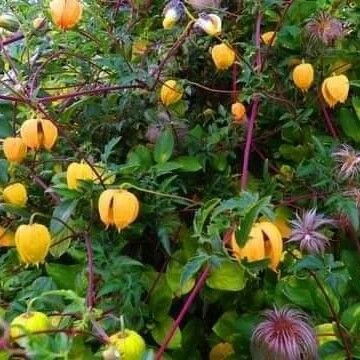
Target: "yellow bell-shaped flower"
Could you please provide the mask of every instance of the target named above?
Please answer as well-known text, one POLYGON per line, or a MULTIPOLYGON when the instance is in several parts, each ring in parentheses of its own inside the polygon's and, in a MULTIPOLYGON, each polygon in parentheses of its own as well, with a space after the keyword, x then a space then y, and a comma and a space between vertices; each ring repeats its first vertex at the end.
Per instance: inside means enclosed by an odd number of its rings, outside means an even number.
POLYGON ((8 203, 15 205, 21 206, 25 206, 28 198, 26 189, 24 185, 20 183, 14 183, 14 184, 7 186, 3 191, 3 197, 5 202, 8 203))
POLYGON ((146 345, 144 339, 136 332, 132 330, 125 329, 124 331, 121 331, 109 337, 109 344, 114 347, 115 347, 119 354, 121 359, 128 360, 142 360, 146 349, 146 345))
POLYGON ((15 238, 14 233, 1 226, 0 227, 0 247, 14 247, 15 245, 15 238))
POLYGON ((330 107, 334 107, 338 102, 343 103, 347 100, 350 87, 349 79, 343 74, 342 75, 332 76, 325 79, 322 84, 322 89, 321 87, 323 97, 326 102, 330 107))
POLYGON ((78 189, 79 185, 79 180, 95 180, 96 177, 91 167, 86 163, 78 163, 74 162, 68 165, 66 176, 67 176, 67 185, 69 189, 78 189))
POLYGON ((34 150, 38 150, 42 148, 49 150, 54 146, 58 136, 58 130, 56 126, 49 120, 45 119, 29 119, 24 122, 21 127, 20 130, 21 139, 26 146, 34 150))
POLYGON ((175 80, 168 80, 162 85, 160 93, 160 98, 162 102, 165 106, 169 106, 177 102, 181 99, 183 94, 183 90, 181 88, 177 83, 175 80))
POLYGON ((231 245, 232 251, 234 256, 239 259, 247 259, 249 262, 262 260, 268 258, 270 262, 269 266, 272 270, 276 270, 280 262, 283 250, 283 243, 281 233, 275 225, 267 221, 262 221, 254 224, 250 232, 248 241, 246 243, 244 247, 239 247, 236 241, 235 233, 232 234, 231 245))
POLYGON ((40 263, 44 262, 46 256, 47 256, 51 242, 51 237, 48 229, 43 225, 34 223, 27 225, 20 225, 17 229, 15 233, 15 241, 16 247, 20 257, 21 262, 25 263, 27 265, 37 265, 40 263))
MULTIPOLYGON (((26 346, 27 342, 27 335, 34 333, 46 331, 51 329, 51 323, 49 317, 45 314, 41 312, 27 312, 18 316, 13 319, 10 325, 10 338, 21 346, 26 346)), ((39 336, 40 334, 36 335, 39 336)))
POLYGON ((308 63, 303 63, 296 66, 293 71, 292 76, 294 83, 301 91, 306 92, 310 88, 313 83, 314 79, 314 69, 312 65, 308 63))
POLYGON ((53 21, 59 28, 64 30, 69 29, 75 26, 80 20, 82 15, 83 7, 80 1, 76 0, 52 0, 50 3, 50 13, 53 21))
POLYGON ((235 52, 227 45, 223 43, 221 44, 216 45, 212 48, 211 55, 212 53, 212 58, 217 69, 220 70, 225 70, 232 66, 235 61, 235 52))
POLYGON ((246 110, 245 106, 242 103, 238 102, 234 102, 231 107, 231 111, 233 118, 234 121, 237 122, 242 122, 246 117, 246 110))
POLYGON ((163 25, 164 29, 169 29, 173 28, 176 23, 179 19, 180 15, 176 8, 177 7, 169 7, 164 13, 163 25))
POLYGON ((125 228, 135 221, 138 215, 139 211, 139 202, 136 196, 127 190, 109 189, 102 192, 99 198, 98 207, 100 218, 103 223, 107 226, 114 225, 119 231, 125 228))
POLYGON ((3 150, 5 157, 8 161, 17 163, 21 163, 26 156, 27 152, 27 148, 25 144, 23 142, 21 138, 15 137, 9 137, 4 140, 3 145, 3 150))
POLYGON ((270 31, 261 35, 261 39, 265 45, 272 46, 274 46, 276 42, 277 38, 276 32, 272 31, 270 31))

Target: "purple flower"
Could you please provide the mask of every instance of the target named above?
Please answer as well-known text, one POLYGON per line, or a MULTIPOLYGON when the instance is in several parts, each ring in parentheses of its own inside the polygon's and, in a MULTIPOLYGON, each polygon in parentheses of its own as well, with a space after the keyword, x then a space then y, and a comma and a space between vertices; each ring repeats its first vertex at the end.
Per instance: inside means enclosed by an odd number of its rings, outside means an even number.
POLYGON ((339 177, 343 177, 345 179, 351 179, 358 175, 360 171, 360 152, 356 151, 350 146, 344 144, 337 150, 332 153, 332 157, 333 157, 337 165, 337 170, 339 177))
POLYGON ((324 217, 324 215, 320 214, 316 214, 316 209, 312 209, 312 210, 305 212, 301 218, 297 213, 296 216, 296 220, 289 221, 292 227, 292 231, 289 238, 288 242, 299 242, 301 251, 305 251, 312 254, 324 253, 325 249, 329 244, 329 239, 323 233, 319 232, 319 228, 325 225, 330 225, 334 226, 336 224, 335 221, 324 217))
POLYGON ((308 32, 313 39, 318 40, 325 44, 325 45, 329 45, 339 38, 345 35, 344 27, 341 21, 333 17, 329 14, 325 12, 320 12, 317 16, 308 22, 305 27, 308 32))
POLYGON ((252 335, 251 342, 251 352, 253 360, 313 360, 318 359, 316 335, 312 327, 309 325, 307 316, 302 312, 285 307, 281 309, 275 308, 264 313, 265 320, 260 323, 255 329, 252 335))

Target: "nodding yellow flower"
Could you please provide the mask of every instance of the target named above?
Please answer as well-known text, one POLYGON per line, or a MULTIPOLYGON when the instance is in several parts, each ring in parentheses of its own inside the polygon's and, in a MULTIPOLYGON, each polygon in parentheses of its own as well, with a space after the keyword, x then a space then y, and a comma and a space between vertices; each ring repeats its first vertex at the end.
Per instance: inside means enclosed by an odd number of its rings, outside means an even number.
POLYGON ((3 145, 3 151, 5 156, 8 161, 17 163, 21 163, 26 156, 27 152, 27 148, 25 144, 23 142, 21 138, 17 137, 9 137, 4 140, 3 145))
POLYGON ((274 46, 276 42, 277 38, 276 32, 272 31, 270 31, 261 35, 261 39, 265 45, 272 46, 274 46))
POLYGON ((222 30, 222 21, 220 17, 214 14, 204 14, 199 17, 196 21, 194 26, 201 29, 206 33, 211 36, 216 36, 220 34, 222 30))
POLYGON ((212 53, 212 58, 217 69, 220 70, 225 70, 232 66, 235 61, 235 52, 227 45, 223 43, 221 44, 216 45, 212 48, 211 55, 212 53))
POLYGON ((307 92, 313 83, 314 79, 314 70, 313 66, 309 63, 303 63, 296 66, 293 71, 292 76, 295 86, 304 92, 307 92))
POLYGON ((15 245, 15 240, 14 233, 1 226, 0 227, 0 247, 14 247, 15 245))
POLYGON ((121 354, 121 359, 128 360, 138 360, 143 358, 146 349, 146 345, 144 339, 136 332, 132 330, 124 329, 124 330, 110 336, 109 340, 110 350, 117 350, 117 353, 121 354))
POLYGON ((127 227, 136 220, 139 212, 139 202, 136 196, 130 192, 126 190, 118 189, 109 189, 102 192, 99 198, 98 207, 100 218, 101 220, 107 227, 113 225, 119 230, 121 230, 127 227))
POLYGON ((250 232, 248 242, 242 247, 239 246, 236 241, 235 233, 232 234, 231 245, 232 251, 234 256, 239 259, 247 259, 249 262, 262 260, 268 258, 270 261, 269 267, 275 272, 281 260, 283 248, 283 243, 281 234, 278 228, 272 223, 267 221, 263 221, 254 224, 250 232))
POLYGON ((24 185, 20 183, 14 183, 14 184, 7 186, 3 191, 3 197, 5 202, 8 203, 15 205, 21 206, 25 206, 28 198, 26 189, 24 185))
POLYGON ((16 247, 20 257, 21 262, 25 263, 27 265, 37 265, 44 262, 45 258, 48 253, 51 242, 51 237, 48 229, 43 225, 35 223, 27 225, 20 225, 17 229, 15 233, 15 241, 16 247))
POLYGON ((18 316, 13 319, 10 325, 10 338, 21 346, 26 346, 27 342, 27 335, 34 333, 45 331, 51 329, 51 324, 50 320, 47 315, 41 312, 27 312, 18 316))
POLYGON ((83 7, 80 1, 76 0, 52 0, 50 3, 50 13, 53 21, 59 28, 64 30, 69 29, 75 26, 80 20, 82 15, 83 7))
POLYGON ((24 144, 28 147, 34 150, 39 150, 40 148, 44 148, 49 151, 54 146, 58 136, 58 129, 50 120, 37 118, 27 120, 21 125, 20 132, 21 138, 24 144))
POLYGON ((327 78, 323 81, 321 90, 325 101, 330 107, 334 107, 338 102, 343 103, 347 100, 350 86, 347 76, 342 74, 343 75, 338 75, 332 76, 327 78))
POLYGON ((246 110, 245 106, 242 103, 238 102, 234 102, 231 107, 231 111, 233 118, 235 122, 244 122, 242 121, 246 119, 246 110))
POLYGON ((168 80, 162 85, 160 93, 160 98, 162 102, 165 106, 169 106, 177 102, 181 99, 183 95, 183 91, 180 86, 179 86, 175 80, 168 80))
POLYGON ((96 176, 92 168, 86 163, 78 163, 74 162, 68 165, 66 176, 67 178, 67 185, 69 189, 78 189, 79 185, 79 180, 95 180, 96 176))

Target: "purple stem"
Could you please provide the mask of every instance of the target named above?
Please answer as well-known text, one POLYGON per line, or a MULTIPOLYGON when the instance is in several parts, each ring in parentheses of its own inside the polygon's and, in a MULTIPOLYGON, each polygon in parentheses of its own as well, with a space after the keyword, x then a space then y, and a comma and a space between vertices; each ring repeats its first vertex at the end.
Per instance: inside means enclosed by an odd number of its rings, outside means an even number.
POLYGON ((2 42, 2 46, 5 46, 15 42, 18 41, 22 40, 24 38, 24 34, 20 33, 16 33, 13 37, 6 39, 2 42))
POLYGON ((89 309, 92 309, 94 306, 95 291, 94 280, 94 267, 93 252, 91 239, 89 235, 90 234, 85 233, 84 236, 86 247, 87 255, 88 267, 87 265, 88 277, 88 283, 86 300, 86 304, 89 309))
POLYGON ((320 104, 324 117, 326 124, 330 133, 333 138, 337 138, 338 137, 337 132, 333 124, 331 117, 327 108, 323 102, 324 101, 320 100, 320 104))
POLYGON ((197 295, 200 291, 204 285, 210 271, 210 266, 206 266, 199 278, 197 280, 196 284, 188 298, 186 300, 179 314, 173 324, 170 330, 167 334, 157 353, 156 352, 155 360, 161 360, 162 356, 166 349, 169 343, 173 337, 177 328, 180 324, 191 306, 197 295))

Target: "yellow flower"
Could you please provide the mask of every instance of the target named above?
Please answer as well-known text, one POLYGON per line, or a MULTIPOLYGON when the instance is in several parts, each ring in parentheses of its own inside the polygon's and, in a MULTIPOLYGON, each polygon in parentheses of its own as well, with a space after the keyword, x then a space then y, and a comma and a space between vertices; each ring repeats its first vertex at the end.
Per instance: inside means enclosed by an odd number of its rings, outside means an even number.
POLYGON ((79 0, 52 0, 50 3, 50 12, 53 22, 60 28, 64 30, 69 29, 75 26, 80 20, 82 15, 83 7, 79 0))
POLYGON ((246 117, 246 110, 245 106, 242 103, 238 102, 234 102, 231 107, 231 111, 233 118, 235 122, 242 122, 246 117))
POLYGON ((235 60, 235 52, 227 45, 223 43, 214 46, 211 52, 213 61, 215 65, 218 70, 225 70, 232 66, 235 60))
POLYGON ((100 217, 102 222, 107 226, 114 225, 120 230, 125 228, 135 221, 138 215, 139 211, 139 202, 136 196, 130 192, 126 190, 109 189, 102 192, 99 198, 98 207, 100 217))
POLYGON ((69 189, 78 189, 79 185, 79 180, 95 180, 96 177, 92 169, 88 164, 84 163, 78 163, 74 162, 70 164, 69 165, 67 169, 67 185, 69 189))
POLYGON ((163 85, 161 88, 160 94, 160 98, 162 102, 165 106, 169 106, 177 102, 181 99, 183 94, 183 90, 180 87, 175 80, 167 80, 163 85))
POLYGON ((8 230, 1 226, 0 227, 0 247, 11 247, 15 246, 15 240, 14 233, 8 230))
POLYGON ((209 360, 225 360, 229 357, 234 354, 234 350, 233 346, 229 343, 225 342, 221 343, 219 343, 214 346, 211 350, 209 354, 209 360))
POLYGON ((27 265, 37 265, 40 263, 44 262, 45 258, 48 253, 51 242, 51 237, 48 229, 43 225, 34 223, 29 225, 20 225, 15 233, 15 241, 16 247, 20 257, 20 260, 27 265))
POLYGON ((232 233, 231 246, 234 256, 239 259, 247 259, 249 262, 262 260, 268 258, 270 262, 269 266, 272 270, 276 271, 281 259, 283 247, 283 243, 281 234, 278 228, 274 224, 267 221, 263 221, 254 224, 250 232, 248 241, 246 242, 245 246, 241 247, 236 243, 235 233, 232 233))
POLYGON ((27 148, 25 144, 23 142, 21 138, 13 137, 9 137, 4 140, 3 145, 3 151, 5 156, 8 161, 17 163, 21 163, 22 161, 26 156, 27 152, 27 148))
POLYGON ((165 11, 164 15, 163 24, 164 29, 170 29, 174 26, 181 16, 175 7, 170 7, 165 11))
POLYGON ((222 22, 220 17, 214 14, 205 14, 203 15, 202 15, 197 19, 195 23, 195 27, 197 27, 201 29, 209 35, 211 36, 215 36, 220 34, 222 30, 222 22))
POLYGON ((24 144, 30 148, 36 150, 40 149, 42 147, 49 150, 53 147, 56 141, 58 136, 58 132, 57 128, 50 120, 42 119, 29 119, 24 122, 20 128, 20 132, 21 138, 24 144))
POLYGON ((144 340, 137 332, 130 330, 126 329, 123 331, 121 331, 109 337, 109 344, 117 350, 119 354, 119 359, 130 360, 141 360, 143 357, 146 349, 146 345, 144 340))
POLYGON ((16 342, 21 346, 25 347, 27 343, 27 339, 26 335, 38 332, 46 331, 51 329, 51 325, 50 320, 47 315, 41 312, 27 312, 18 316, 13 319, 10 325, 10 336, 12 340, 16 342))
POLYGON ((338 75, 336 76, 332 76, 325 79, 322 84, 322 89, 321 87, 323 97, 326 102, 330 107, 334 107, 338 102, 343 103, 347 100, 350 86, 348 78, 344 75, 338 75))
POLYGON ((308 63, 304 63, 297 65, 294 69, 292 75, 293 80, 297 88, 298 88, 304 92, 306 92, 311 86, 314 80, 314 69, 312 65, 308 63))
POLYGON ((15 183, 13 184, 8 186, 4 189, 3 194, 4 201, 11 204, 21 206, 25 206, 27 202, 27 192, 25 186, 20 183, 15 183))
POLYGON ((261 39, 264 43, 266 45, 270 46, 274 46, 276 42, 277 38, 277 36, 275 32, 274 31, 270 31, 261 35, 261 39))

